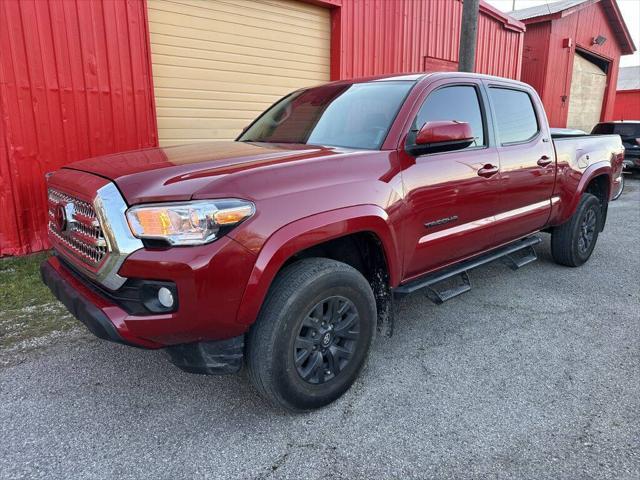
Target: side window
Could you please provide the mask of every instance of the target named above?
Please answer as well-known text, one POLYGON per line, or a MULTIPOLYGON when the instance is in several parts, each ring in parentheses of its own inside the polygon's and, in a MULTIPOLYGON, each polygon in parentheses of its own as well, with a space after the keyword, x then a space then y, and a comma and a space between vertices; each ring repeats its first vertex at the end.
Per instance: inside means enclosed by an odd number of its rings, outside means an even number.
POLYGON ((490 98, 494 108, 499 140, 501 144, 524 142, 534 137, 539 132, 539 126, 531 98, 528 93, 523 91, 504 88, 490 87, 490 98))
POLYGON ((426 122, 452 120, 470 123, 475 140, 469 148, 485 145, 485 136, 483 119, 477 91, 473 86, 466 85, 464 86, 453 86, 441 88, 431 93, 424 102, 417 115, 412 128, 414 132, 420 129, 426 122))

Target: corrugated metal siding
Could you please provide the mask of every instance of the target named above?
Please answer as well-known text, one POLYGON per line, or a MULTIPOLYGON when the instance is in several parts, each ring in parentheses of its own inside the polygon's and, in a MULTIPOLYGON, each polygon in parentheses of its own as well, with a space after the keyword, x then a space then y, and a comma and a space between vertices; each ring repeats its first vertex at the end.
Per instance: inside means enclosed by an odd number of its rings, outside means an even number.
POLYGON ((0 107, 2 127, 0 137, 0 255, 22 254, 48 247, 46 236, 47 210, 43 175, 75 160, 116 151, 152 146, 157 143, 153 103, 144 2, 109 0, 95 2, 66 0, 57 2, 4 0, 0 2, 0 107))
MULTIPOLYGON (((343 0, 341 8, 334 10, 334 32, 340 36, 334 40, 334 55, 339 53, 339 66, 332 69, 332 78, 348 78, 391 73, 436 70, 452 70, 457 68, 462 4, 460 0, 417 1, 411 0, 343 0)), ((523 33, 519 30, 505 28, 503 23, 481 9, 478 30, 478 49, 476 59, 476 72, 519 79, 520 73, 523 33)))
POLYGON ((524 38, 523 54, 521 80, 534 87, 540 96, 544 99, 545 89, 545 79, 549 46, 548 41, 550 33, 550 22, 546 22, 536 24, 528 25, 524 38))
POLYGON ((595 55, 607 58, 611 61, 607 77, 607 89, 603 103, 602 120, 610 120, 612 115, 621 49, 601 3, 595 3, 572 14, 546 22, 546 38, 536 25, 527 25, 525 36, 525 44, 540 43, 547 43, 549 47, 544 57, 523 58, 523 79, 535 77, 537 82, 544 79, 540 85, 531 84, 542 93, 542 98, 551 127, 566 127, 574 56, 576 46, 595 55), (591 45, 593 37, 603 35, 608 39, 603 46, 591 45), (563 48, 564 39, 572 39, 573 48, 563 48))
POLYGON ((149 25, 160 144, 165 145, 207 140, 227 140, 235 138, 254 118, 277 99, 298 88, 329 81, 330 45, 330 14, 328 9, 300 2, 277 0, 212 0, 205 2, 186 0, 148 0, 149 25))
POLYGON ((616 93, 614 109, 611 120, 636 120, 640 121, 640 90, 628 90, 624 91, 619 91, 616 93))

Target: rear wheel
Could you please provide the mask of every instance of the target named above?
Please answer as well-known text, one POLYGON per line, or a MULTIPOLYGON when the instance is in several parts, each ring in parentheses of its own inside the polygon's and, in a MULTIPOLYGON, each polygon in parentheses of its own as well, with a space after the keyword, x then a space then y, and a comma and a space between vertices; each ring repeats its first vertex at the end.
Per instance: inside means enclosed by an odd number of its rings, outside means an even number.
POLYGON ((308 410, 321 407, 340 397, 353 383, 365 362, 376 328, 376 313, 375 300, 369 283, 357 270, 343 263, 323 258, 304 259, 285 268, 274 281, 258 318, 248 335, 247 360, 249 376, 261 395, 272 404, 296 411, 308 410))
POLYGON ((575 267, 582 265, 589 259, 596 244, 602 220, 602 207, 597 197, 591 194, 584 193, 574 215, 564 224, 554 228, 551 239, 551 253, 555 262, 563 265, 575 267))

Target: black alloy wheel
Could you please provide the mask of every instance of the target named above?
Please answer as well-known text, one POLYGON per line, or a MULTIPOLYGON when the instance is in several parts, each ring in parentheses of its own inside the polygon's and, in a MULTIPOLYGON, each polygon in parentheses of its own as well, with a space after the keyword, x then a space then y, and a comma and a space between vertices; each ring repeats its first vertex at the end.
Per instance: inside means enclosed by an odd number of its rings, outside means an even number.
POLYGON ((375 298, 370 283, 358 270, 342 262, 326 258, 306 258, 292 263, 282 269, 273 282, 258 318, 247 335, 246 360, 249 377, 260 395, 271 404, 292 411, 306 411, 327 405, 345 393, 353 383, 364 365, 376 331, 377 315, 375 298))
POLYGON ((589 251, 594 239, 597 226, 597 215, 595 209, 591 208, 586 211, 580 226, 578 241, 578 250, 581 255, 585 255, 589 251))
POLYGON ((353 354, 360 335, 360 319, 356 308, 352 301, 346 298, 338 296, 333 296, 325 299, 315 305, 302 321, 294 346, 294 360, 297 372, 304 381, 313 384, 322 384, 336 377, 348 364, 353 354))

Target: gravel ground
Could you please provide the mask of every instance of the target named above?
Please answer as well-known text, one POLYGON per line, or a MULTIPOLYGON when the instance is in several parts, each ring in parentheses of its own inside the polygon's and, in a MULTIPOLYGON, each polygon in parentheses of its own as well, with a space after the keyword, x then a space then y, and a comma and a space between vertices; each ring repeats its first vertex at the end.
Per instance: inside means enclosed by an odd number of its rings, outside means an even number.
POLYGON ((589 263, 578 269, 562 268, 550 260, 548 237, 538 249, 540 261, 513 273, 499 263, 472 272, 473 291, 437 307, 418 294, 401 301, 395 335, 375 342, 368 366, 352 389, 340 400, 319 412, 292 416, 265 406, 243 377, 209 377, 184 374, 168 363, 163 353, 128 348, 76 334, 39 353, 26 356, 21 363, 0 369, 0 477, 5 478, 330 478, 361 479, 386 478, 595 478, 638 479, 640 475, 640 305, 638 248, 640 244, 640 180, 633 179, 621 199, 611 204, 608 224, 589 263))

